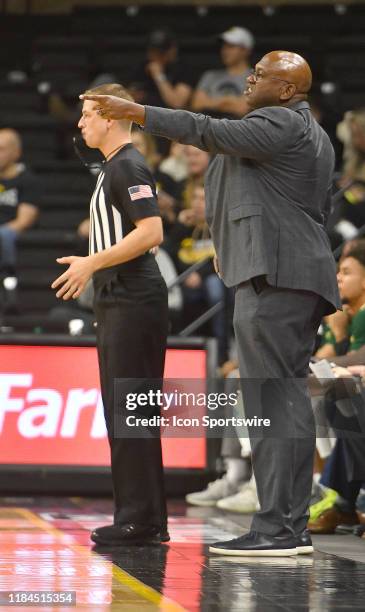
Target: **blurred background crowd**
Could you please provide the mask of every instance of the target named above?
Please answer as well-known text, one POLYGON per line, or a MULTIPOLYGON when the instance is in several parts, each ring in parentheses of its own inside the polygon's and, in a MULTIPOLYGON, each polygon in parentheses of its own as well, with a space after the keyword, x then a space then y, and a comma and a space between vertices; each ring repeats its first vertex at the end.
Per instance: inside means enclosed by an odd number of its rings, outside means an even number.
MULTIPOLYGON (((330 135, 337 154, 335 190, 343 188, 334 207, 329 229, 333 248, 354 237, 365 222, 365 155, 364 44, 362 24, 365 13, 363 6, 340 8, 336 5, 319 7, 238 8, 208 7, 175 7, 173 12, 163 8, 79 8, 66 15, 12 15, 4 11, 0 25, 4 50, 0 66, 0 149, 1 327, 20 331, 69 331, 68 320, 81 319, 84 324, 74 325, 73 330, 91 332, 91 295, 87 295, 68 312, 58 304, 49 284, 57 274, 56 256, 87 253, 88 205, 100 164, 100 156, 85 146, 78 133, 77 124, 80 112, 78 95, 88 87, 109 82, 123 82, 138 102, 174 108, 185 108, 219 117, 239 118, 247 111, 243 93, 246 78, 257 60, 269 49, 285 48, 301 52, 313 67, 314 84, 310 100, 312 111, 330 135)), ((195 331, 200 334, 218 337, 220 365, 228 358, 231 334, 230 324, 232 299, 214 273, 212 262, 213 250, 204 216, 204 174, 209 162, 208 153, 146 135, 136 127, 132 134, 135 145, 145 156, 157 182, 160 208, 164 223, 165 241, 158 258, 168 283, 199 260, 206 260, 170 291, 171 334, 177 334, 209 308, 219 303, 224 304, 209 321, 195 331)))
MULTIPOLYGON (((311 111, 330 135, 337 157, 332 214, 328 228, 331 244, 339 263, 339 287, 346 308, 323 321, 315 359, 328 359, 333 375, 347 377, 355 386, 352 397, 361 397, 361 381, 365 371, 365 238, 365 121, 365 6, 339 5, 318 7, 262 7, 240 8, 206 7, 79 9, 68 15, 2 15, 0 26, 3 51, 0 63, 0 326, 2 334, 9 331, 93 333, 92 287, 74 304, 58 304, 49 285, 58 274, 56 257, 88 253, 88 204, 102 161, 99 154, 87 148, 78 134, 77 123, 81 111, 77 96, 87 88, 106 83, 121 82, 139 103, 175 108, 184 108, 218 117, 239 118, 247 112, 243 94, 246 79, 259 57, 271 49, 286 49, 300 52, 313 67, 314 84, 310 99, 311 111)), ((214 251, 205 219, 204 175, 209 163, 209 154, 196 148, 154 138, 135 126, 132 136, 133 143, 144 156, 155 177, 165 239, 156 257, 169 288, 170 334, 178 335, 210 308, 214 308, 210 319, 193 328, 194 334, 217 337, 219 373, 222 377, 239 377, 232 334, 232 297, 213 270, 214 251)), ((313 405, 331 430, 318 440, 310 528, 318 533, 353 530, 359 522, 365 523, 365 502, 362 472, 358 467, 363 448, 339 435, 358 414, 353 400, 339 413, 338 402, 348 398, 338 389, 312 385, 313 405)), ((251 514, 259 506, 254 479, 251 475, 249 440, 225 439, 220 450, 222 475, 204 490, 187 496, 188 503, 251 514)))

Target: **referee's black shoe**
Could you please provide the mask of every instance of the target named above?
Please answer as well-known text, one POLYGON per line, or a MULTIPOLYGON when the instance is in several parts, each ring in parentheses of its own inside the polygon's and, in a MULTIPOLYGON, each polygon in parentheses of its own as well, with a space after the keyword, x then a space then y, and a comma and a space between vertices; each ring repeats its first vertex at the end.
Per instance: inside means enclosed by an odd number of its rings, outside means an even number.
POLYGON ((167 528, 161 528, 157 526, 144 526, 130 523, 120 525, 116 524, 99 527, 92 532, 90 537, 92 541, 99 545, 116 547, 117 546, 133 546, 158 545, 169 541, 170 539, 167 528))
POLYGON ((215 543, 209 547, 209 551, 221 555, 259 557, 273 557, 294 556, 298 554, 297 547, 297 540, 293 537, 275 537, 253 531, 247 534, 229 541, 215 543))

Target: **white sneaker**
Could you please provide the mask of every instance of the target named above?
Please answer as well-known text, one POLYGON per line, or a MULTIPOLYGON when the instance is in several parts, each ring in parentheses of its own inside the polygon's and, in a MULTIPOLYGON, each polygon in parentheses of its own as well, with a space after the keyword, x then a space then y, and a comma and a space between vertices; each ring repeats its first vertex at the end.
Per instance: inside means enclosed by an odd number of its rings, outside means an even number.
POLYGON ((239 490, 239 486, 229 482, 225 476, 208 484, 207 488, 199 492, 196 492, 186 495, 185 499, 187 503, 197 506, 204 506, 209 507, 216 506, 217 502, 223 498, 234 495, 239 490))
POLYGON ((255 478, 252 476, 249 482, 245 483, 236 494, 224 498, 217 502, 217 507, 225 511, 236 512, 246 514, 250 514, 260 509, 257 493, 255 478))

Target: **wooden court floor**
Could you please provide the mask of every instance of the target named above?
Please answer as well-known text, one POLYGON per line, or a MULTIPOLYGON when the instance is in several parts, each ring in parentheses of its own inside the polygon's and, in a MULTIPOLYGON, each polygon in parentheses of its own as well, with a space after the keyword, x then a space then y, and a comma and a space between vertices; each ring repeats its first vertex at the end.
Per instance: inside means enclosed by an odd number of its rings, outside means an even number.
POLYGON ((251 559, 214 556, 208 553, 208 543, 240 535, 246 527, 237 518, 206 509, 189 508, 182 502, 171 502, 169 527, 171 543, 157 547, 94 549, 89 538, 90 529, 112 521, 112 501, 75 498, 44 498, 3 498, 0 502, 0 610, 19 610, 28 607, 33 610, 75 609, 70 600, 61 602, 60 594, 71 593, 77 608, 85 610, 122 610, 128 612, 177 611, 238 612, 282 612, 286 611, 337 612, 348 610, 365 610, 365 540, 344 535, 341 540, 316 539, 314 556, 277 559, 251 559), (348 552, 346 559, 341 554, 341 544, 348 552), (329 554, 330 545, 338 544, 329 554))

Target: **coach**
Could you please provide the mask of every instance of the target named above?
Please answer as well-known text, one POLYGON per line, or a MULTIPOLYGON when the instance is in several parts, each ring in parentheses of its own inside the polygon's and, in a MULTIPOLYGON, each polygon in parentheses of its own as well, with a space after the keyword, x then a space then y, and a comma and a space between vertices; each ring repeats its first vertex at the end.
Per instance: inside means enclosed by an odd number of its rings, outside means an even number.
POLYGON ((253 466, 256 479, 261 510, 254 515, 250 533, 233 540, 214 544, 209 550, 219 554, 259 556, 289 556, 313 551, 310 536, 306 529, 311 489, 315 433, 311 408, 305 381, 317 331, 322 316, 340 308, 335 266, 325 228, 330 206, 334 153, 329 138, 312 116, 307 99, 312 80, 310 67, 303 58, 293 52, 275 51, 266 55, 257 63, 254 73, 248 77, 244 94, 251 111, 241 120, 218 120, 202 115, 142 106, 106 96, 88 98, 99 102, 101 115, 106 118, 127 118, 145 126, 149 132, 198 147, 214 154, 206 175, 207 216, 218 257, 220 275, 227 286, 236 286, 234 322, 246 415, 270 416, 271 432, 250 432, 253 466))

